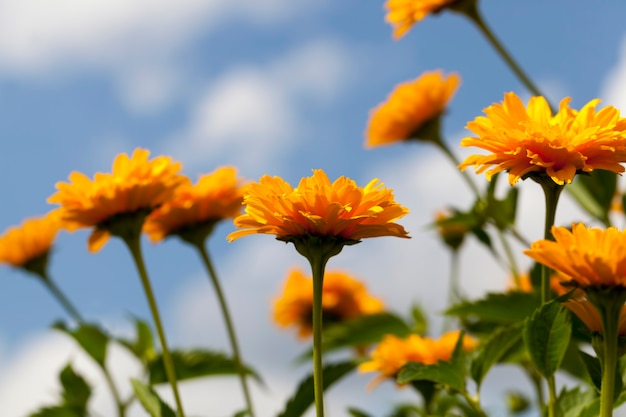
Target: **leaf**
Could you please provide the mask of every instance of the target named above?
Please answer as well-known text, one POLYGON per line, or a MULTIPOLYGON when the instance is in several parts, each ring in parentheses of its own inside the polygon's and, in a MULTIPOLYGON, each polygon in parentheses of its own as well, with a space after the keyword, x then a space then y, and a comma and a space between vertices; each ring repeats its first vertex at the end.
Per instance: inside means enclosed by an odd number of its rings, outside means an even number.
POLYGON ((74 330, 69 329, 62 322, 57 322, 52 326, 53 328, 64 332, 74 338, 87 354, 93 358, 101 367, 105 367, 107 348, 109 340, 109 336, 95 324, 84 323, 80 325, 74 330))
POLYGON ((511 187, 505 198, 501 200, 497 199, 493 194, 488 195, 486 213, 494 222, 496 227, 500 230, 504 230, 514 225, 515 221, 518 197, 519 191, 517 187, 511 187))
POLYGON ((428 334, 428 320, 421 307, 417 305, 413 305, 411 309, 411 313, 413 320, 413 325, 410 331, 411 333, 420 334, 428 334))
MULTIPOLYGON (((360 347, 379 342, 386 334, 392 334, 401 337, 405 337, 411 333, 411 329, 402 319, 395 315, 390 313, 376 313, 362 316, 339 323, 335 323, 324 328, 323 333, 323 348, 324 352, 335 350, 348 347, 360 347)), ((311 358, 313 353, 311 349, 298 357, 297 361, 302 361, 311 358)))
MULTIPOLYGON (((301 417, 309 407, 314 403, 314 386, 313 375, 308 375, 299 385, 294 395, 288 401, 283 412, 278 415, 278 417, 301 417)), ((356 367, 356 363, 349 361, 332 364, 324 366, 323 371, 323 387, 325 391, 334 383, 352 371, 356 367)))
POLYGON ((494 334, 485 341, 481 343, 476 355, 471 364, 470 373, 477 385, 478 391, 482 382, 491 367, 496 363, 502 360, 510 350, 518 344, 522 337, 522 323, 510 326, 500 327, 494 334))
POLYGON ((409 362, 403 366, 398 375, 397 382, 401 384, 407 383, 416 380, 427 380, 446 385, 458 391, 465 392, 465 368, 463 348, 463 341, 464 335, 462 331, 457 342, 450 361, 440 361, 436 364, 428 365, 416 362, 409 362))
POLYGON ((601 385, 602 375, 601 365, 599 359, 595 357, 590 355, 583 351, 578 351, 581 359, 593 385, 599 393, 601 385))
POLYGON ((136 396, 144 408, 150 415, 152 417, 176 417, 176 415, 172 409, 162 400, 154 390, 140 381, 135 379, 131 379, 131 385, 136 396))
POLYGON ((540 305, 540 301, 537 295, 531 293, 515 292, 510 292, 506 293, 489 293, 486 298, 475 301, 466 301, 452 307, 445 312, 445 314, 459 317, 463 319, 486 321, 502 324, 521 322, 532 315, 536 308, 540 305))
POLYGON ((29 417, 86 417, 83 411, 67 406, 52 406, 43 408, 29 415, 29 417))
POLYGON ((559 395, 556 401, 557 415, 564 417, 575 417, 579 416, 583 413, 588 412, 589 406, 593 407, 593 403, 597 400, 597 396, 593 390, 581 391, 581 387, 577 386, 570 390, 564 389, 559 395))
MULTIPOLYGON (((220 375, 237 375, 238 371, 235 360, 221 353, 198 349, 184 351, 180 350, 175 350, 170 352, 178 380, 185 380, 202 377, 220 375)), ((167 383, 168 380, 163 361, 162 355, 158 354, 153 360, 148 363, 149 384, 154 384, 167 383)), ((261 381, 256 372, 244 366, 246 373, 261 381)))
POLYGON ((526 322, 523 334, 524 342, 532 360, 540 373, 545 377, 551 377, 559 367, 568 346, 571 334, 571 322, 569 311, 563 307, 560 302, 554 300, 541 306, 526 322))
POLYGON ((87 410, 87 403, 91 394, 91 388, 84 378, 75 372, 70 364, 67 364, 60 373, 59 377, 63 390, 62 396, 64 405, 79 408, 77 409, 87 410))
POLYGON ((586 212, 601 221, 606 227, 610 226, 609 213, 617 185, 617 175, 613 172, 602 170, 594 170, 591 174, 577 175, 574 182, 565 188, 586 212))
POLYGON ((364 412, 355 408, 348 408, 347 411, 349 416, 354 417, 371 417, 371 415, 364 412))
POLYGON ((138 318, 133 317, 136 335, 134 340, 120 338, 115 339, 129 350, 139 359, 144 363, 147 363, 154 359, 156 355, 156 351, 154 343, 154 338, 152 330, 148 323, 138 318))

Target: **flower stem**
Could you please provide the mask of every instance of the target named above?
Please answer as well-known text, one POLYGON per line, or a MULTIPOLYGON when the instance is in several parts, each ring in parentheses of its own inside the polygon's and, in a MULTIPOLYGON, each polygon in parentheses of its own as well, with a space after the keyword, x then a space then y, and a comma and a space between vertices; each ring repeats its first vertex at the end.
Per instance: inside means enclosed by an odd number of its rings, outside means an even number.
MULTIPOLYGON (((556 211, 558 204, 559 197, 564 187, 564 186, 557 184, 549 177, 545 176, 546 177, 537 178, 536 180, 542 187, 545 197, 545 208, 544 239, 549 240, 554 240, 551 230, 555 222, 556 211)), ((547 302, 551 298, 550 289, 550 269, 543 264, 542 269, 541 294, 543 303, 547 302)))
POLYGON ((475 3, 473 3, 471 7, 464 8, 461 12, 467 16, 478 28, 492 46, 526 88, 535 96, 544 96, 541 92, 527 75, 521 67, 503 45, 488 26, 479 12, 475 3))
POLYGON ((322 344, 322 335, 323 315, 322 302, 324 273, 325 265, 327 260, 321 257, 317 257, 317 259, 311 260, 313 287, 313 310, 312 314, 313 330, 313 344, 314 366, 314 396, 316 407, 316 417, 324 417, 323 390, 324 392, 323 377, 322 344))
MULTIPOLYGON (((76 307, 71 303, 69 299, 46 273, 42 274, 37 275, 47 288, 63 307, 70 316, 80 325, 85 324, 86 323, 76 307)), ((109 371, 106 366, 99 364, 102 370, 107 384, 110 390, 117 408, 119 417, 124 417, 125 413, 126 407, 121 399, 121 397, 109 371)))
POLYGON ((246 377, 246 372, 242 362, 240 352, 234 327, 225 298, 215 270, 208 253, 203 243, 193 244, 198 250, 215 290, 222 313, 227 330, 228 335, 232 349, 235 363, 241 384, 248 412, 251 417, 254 417, 254 413, 251 398, 248 387, 246 377))
POLYGON ((121 236, 128 247, 137 268, 143 287, 156 327, 163 353, 163 360, 166 373, 172 389, 179 417, 185 417, 178 389, 175 368, 168 347, 164 330, 152 288, 141 252, 140 234, 135 235, 121 236))
POLYGON ((611 417, 613 413, 616 371, 618 358, 618 323, 622 305, 610 302, 603 305, 600 312, 602 317, 603 329, 603 355, 601 363, 602 367, 602 377, 600 399, 600 417, 611 417))

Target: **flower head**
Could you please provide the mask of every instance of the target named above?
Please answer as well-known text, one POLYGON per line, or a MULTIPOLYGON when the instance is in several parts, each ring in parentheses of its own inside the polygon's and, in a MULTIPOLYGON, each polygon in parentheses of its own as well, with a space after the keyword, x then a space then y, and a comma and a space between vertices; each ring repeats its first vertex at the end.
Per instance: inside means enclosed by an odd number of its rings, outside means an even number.
POLYGON ((209 174, 200 177, 197 184, 185 183, 176 189, 173 197, 150 214, 143 228, 153 242, 157 242, 171 235, 181 235, 193 234, 196 229, 207 236, 203 229, 212 228, 217 222, 229 218, 233 218, 240 214, 243 197, 243 189, 242 182, 237 176, 237 170, 233 167, 222 167, 209 174))
MULTIPOLYGON (((432 365, 442 361, 449 361, 460 336, 460 331, 453 331, 445 334, 437 340, 413 334, 405 338, 400 338, 393 335, 386 335, 371 354, 371 360, 360 365, 358 369, 362 372, 371 372, 378 371, 381 375, 372 382, 377 383, 387 378, 395 378, 403 366, 409 362, 418 362, 427 365, 432 365)), ((469 336, 463 336, 463 350, 468 351, 473 349, 477 346, 477 342, 469 336)))
POLYGON ((460 166, 461 170, 474 165, 478 174, 485 171, 488 179, 500 171, 508 171, 511 185, 531 174, 545 174, 557 184, 571 183, 576 172, 590 172, 596 169, 608 170, 617 173, 624 172, 624 168, 620 163, 626 161, 626 119, 620 117, 620 111, 610 105, 598 111, 596 107, 601 100, 596 99, 589 102, 578 111, 569 107, 570 98, 562 99, 557 115, 552 115, 548 102, 542 96, 532 97, 526 108, 515 93, 506 93, 502 104, 494 104, 484 110, 486 116, 479 116, 466 127, 478 136, 464 138, 461 142, 461 146, 475 146, 491 153, 487 155, 470 155, 460 166))
POLYGON ((145 216, 171 198, 176 188, 189 181, 185 176, 179 174, 182 164, 172 161, 170 157, 160 156, 148 161, 149 151, 142 149, 136 149, 130 158, 124 153, 117 156, 113 164, 111 173, 97 173, 92 180, 80 172, 72 172, 69 177, 70 183, 60 182, 56 185, 58 191, 47 200, 60 205, 60 215, 65 227, 69 230, 75 230, 81 228, 94 228, 88 243, 89 251, 96 252, 106 243, 111 233, 109 225, 116 217, 137 213, 145 216))
POLYGON ((460 82, 460 77, 454 73, 447 76, 443 75, 442 71, 425 72, 415 80, 398 85, 390 95, 387 100, 371 112, 370 119, 366 133, 366 141, 365 146, 369 148, 377 146, 387 145, 411 139, 426 140, 439 140, 438 122, 452 96, 453 96, 460 82))
MULTIPOLYGON (((341 322, 361 316, 380 312, 384 309, 382 301, 368 294, 365 285, 344 272, 336 271, 329 271, 324 274, 322 297, 322 313, 325 323, 341 322)), ((282 295, 274 300, 274 321, 282 327, 296 327, 300 338, 308 337, 312 331, 313 286, 311 278, 304 275, 300 269, 295 269, 289 272, 282 295)))
POLYGON ((240 230, 231 233, 228 237, 229 242, 249 234, 274 234, 279 240, 294 241, 299 238, 315 237, 336 239, 342 242, 356 242, 364 238, 386 236, 409 237, 402 226, 393 222, 408 213, 408 209, 395 202, 392 192, 376 179, 363 188, 357 186, 354 181, 345 177, 341 177, 331 183, 323 170, 313 170, 313 176, 302 179, 295 189, 280 177, 263 176, 258 183, 253 183, 248 186, 244 195, 245 213, 235 218, 234 223, 240 230))
POLYGON ((400 39, 416 23, 420 21, 430 14, 435 14, 452 4, 460 0, 388 0, 385 6, 388 12, 386 16, 386 21, 394 27, 393 39, 400 39))
POLYGON ((583 223, 573 224, 571 231, 564 227, 553 227, 552 231, 555 241, 547 240, 540 240, 532 244, 524 253, 538 262, 558 272, 563 282, 574 285, 583 289, 592 287, 599 288, 621 287, 626 289, 626 231, 618 231, 614 226, 606 229, 588 228, 583 223))
POLYGON ((41 276, 45 276, 45 269, 49 253, 58 232, 61 228, 61 222, 59 221, 58 212, 55 210, 42 217, 32 218, 24 220, 19 226, 15 226, 8 228, 0 238, 0 263, 6 263, 14 267, 23 269, 41 276))

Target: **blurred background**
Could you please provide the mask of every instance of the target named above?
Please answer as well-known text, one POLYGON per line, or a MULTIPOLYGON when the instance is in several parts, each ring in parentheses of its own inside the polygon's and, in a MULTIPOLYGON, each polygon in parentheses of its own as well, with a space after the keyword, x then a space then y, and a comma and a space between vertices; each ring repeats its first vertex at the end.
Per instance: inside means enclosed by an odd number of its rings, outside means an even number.
MULTIPOLYGON (((41 215, 53 208, 45 201, 71 172, 108 172, 116 155, 139 147, 180 160, 191 179, 223 165, 234 165, 245 179, 257 180, 262 174, 279 175, 293 184, 316 168, 323 168, 332 179, 345 174, 362 185, 378 177, 412 213, 400 221, 412 235, 412 240, 384 238, 366 240, 332 259, 327 268, 346 270, 363 280, 372 294, 383 299, 388 309, 408 318, 411 306, 418 303, 430 314, 432 336, 439 336, 447 288, 450 255, 429 226, 438 210, 451 206, 467 209, 473 200, 455 167, 429 144, 415 142, 368 150, 363 145, 368 115, 398 84, 435 69, 459 73, 463 81, 443 121, 445 138, 460 159, 471 152, 458 146, 466 124, 510 90, 528 99, 528 93, 467 19, 448 11, 425 19, 399 41, 393 41, 381 1, 272 0, 80 1, 1 0, 0 15, 0 230, 20 223, 24 218, 41 215)), ((571 95, 574 109, 594 98, 626 110, 626 2, 616 1, 518 1, 482 0, 479 5, 484 18, 553 103, 571 95)), ((227 221, 215 230, 208 244, 233 312, 245 360, 260 372, 267 386, 253 386, 253 395, 260 416, 276 415, 310 367, 292 361, 309 346, 271 323, 271 306, 291 266, 309 267, 293 247, 259 234, 228 244, 225 237, 234 227, 227 221)), ((112 403, 98 371, 67 337, 48 328, 55 320, 68 318, 40 283, 25 274, 2 265, 0 277, 0 416, 21 417, 58 398, 57 371, 70 361, 96 385, 92 406, 101 415, 113 415, 112 403)), ((86 252, 87 230, 58 236, 49 273, 88 319, 100 323, 116 335, 132 334, 131 314, 152 322, 137 274, 122 243, 113 239, 96 255, 86 252)), ((156 246, 145 241, 144 253, 172 347, 201 347, 230 352, 213 291, 195 252, 173 239, 156 246)), ((345 378, 327 393, 328 415, 341 417, 349 404, 382 416, 396 402, 418 398, 387 381, 371 392, 366 387, 373 373, 345 378)), ((182 382, 183 399, 188 415, 227 416, 244 406, 235 376, 182 382)), ((494 262, 487 251, 470 239, 461 259, 463 292, 470 298, 507 288, 508 272, 494 262)), ((502 394, 511 388, 532 392, 524 376, 504 366, 496 367, 484 382, 483 403, 494 416, 505 415, 502 394)), ((542 237, 543 197, 537 184, 522 182, 520 188, 519 226, 530 241, 542 237)), ((123 349, 113 345, 110 357, 114 376, 129 393, 128 377, 140 371, 123 349)), ((557 214, 557 224, 591 219, 574 209, 566 194, 557 214)), ((516 246, 521 266, 529 263, 516 246)), ((130 416, 146 415, 136 405, 130 416)), ((484 187, 484 176, 475 178, 484 187)), ((164 386, 163 397, 171 398, 164 386)))

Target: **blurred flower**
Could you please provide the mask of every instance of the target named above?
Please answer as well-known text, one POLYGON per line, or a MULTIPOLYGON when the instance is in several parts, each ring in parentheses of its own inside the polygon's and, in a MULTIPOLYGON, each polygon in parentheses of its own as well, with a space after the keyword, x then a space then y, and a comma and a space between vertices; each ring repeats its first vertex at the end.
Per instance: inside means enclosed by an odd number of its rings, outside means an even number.
POLYGON ((230 233, 228 240, 233 241, 243 236, 254 234, 275 234, 277 239, 289 242, 308 237, 331 238, 347 244, 355 243, 364 238, 384 236, 409 237, 402 226, 393 222, 408 213, 408 209, 395 202, 392 191, 387 189, 376 178, 363 188, 357 186, 354 181, 343 176, 331 183, 323 170, 313 170, 313 177, 302 178, 297 188, 293 188, 280 177, 263 176, 258 183, 251 183, 244 195, 245 213, 235 218, 234 223, 240 230, 230 233))
POLYGON ((570 98, 566 98, 561 101, 558 113, 553 116, 548 103, 544 97, 538 96, 531 98, 526 109, 519 97, 514 92, 506 93, 502 104, 494 104, 484 110, 486 116, 481 116, 467 124, 467 128, 475 133, 478 137, 466 137, 461 142, 462 146, 475 146, 492 153, 485 155, 471 155, 459 166, 463 170, 470 166, 474 166, 478 174, 486 171, 487 180, 500 171, 509 171, 509 184, 514 185, 520 178, 535 174, 547 175, 557 184, 571 183, 576 172, 590 172, 597 168, 618 173, 624 172, 624 167, 620 163, 626 161, 626 119, 620 117, 620 111, 610 105, 598 111, 596 107, 601 100, 596 99, 589 102, 578 111, 569 107, 570 98))
MULTIPOLYGON (((324 277, 322 294, 322 312, 324 324, 338 323, 361 316, 380 312, 384 309, 382 301, 368 294, 364 284, 345 273, 337 271, 327 271, 324 277)), ((274 321, 282 327, 292 326, 298 328, 298 337, 303 338, 308 337, 312 332, 313 287, 311 277, 305 276, 301 270, 295 269, 289 272, 282 295, 274 300, 274 321)))
POLYGON ((5 263, 17 268, 20 268, 43 277, 47 274, 45 270, 50 250, 61 226, 58 215, 58 211, 54 210, 44 216, 24 220, 19 226, 15 226, 8 228, 0 238, 0 263, 5 263))
POLYGON ((222 167, 209 174, 201 176, 196 184, 186 183, 176 189, 172 198, 150 214, 144 226, 144 230, 153 242, 158 242, 171 235, 178 235, 184 238, 190 235, 200 234, 199 238, 203 241, 216 223, 228 218, 233 218, 240 214, 243 197, 243 190, 242 181, 237 176, 237 170, 233 167, 222 167))
MULTIPOLYGON (((381 375, 372 382, 375 386, 387 378, 395 378, 403 366, 409 362, 417 362, 427 365, 432 365, 442 361, 449 361, 460 336, 459 330, 446 333, 437 340, 412 334, 403 339, 393 335, 386 335, 371 354, 371 360, 363 363, 358 368, 360 372, 371 372, 378 371, 381 375)), ((464 336, 462 343, 465 351, 473 350, 477 345, 477 341, 468 336, 464 336)))
MULTIPOLYGON (((601 318, 599 313, 592 303, 584 299, 571 299, 562 303, 563 305, 573 312, 576 316, 580 318, 590 331, 593 332, 603 334, 603 328, 601 318)), ((619 319, 618 332, 619 336, 626 336, 626 307, 622 307, 619 319)))
POLYGON ((532 283, 531 278, 528 274, 521 274, 516 277, 511 277, 508 287, 508 291, 516 291, 520 292, 529 293, 533 292, 533 287, 532 283))
POLYGON ((465 236, 469 231, 468 225, 460 220, 456 219, 449 213, 441 211, 436 214, 436 224, 439 235, 447 246, 454 250, 458 249, 463 243, 465 236))
POLYGON ((400 39, 416 23, 420 21, 430 14, 436 14, 450 5, 460 0, 388 0, 385 6, 388 12, 386 16, 386 21, 394 27, 393 39, 400 39))
POLYGON ((60 204, 60 215, 66 229, 71 230, 82 228, 95 228, 89 238, 88 246, 90 251, 96 252, 102 248, 111 234, 111 229, 121 216, 130 215, 144 217, 171 198, 176 188, 190 181, 184 176, 179 174, 182 164, 172 161, 170 157, 159 156, 148 161, 149 151, 142 149, 136 149, 130 158, 124 153, 117 156, 112 167, 112 173, 97 173, 92 180, 80 172, 72 172, 69 177, 70 183, 60 182, 56 185, 58 192, 49 198, 47 202, 60 204))
POLYGON ((457 88, 460 82, 460 77, 453 73, 445 77, 442 71, 425 72, 415 80, 398 85, 390 95, 386 101, 371 111, 366 136, 365 147, 370 148, 405 141, 412 139, 428 141, 439 141, 439 119, 457 88))
POLYGON ((553 227, 552 231, 555 241, 547 240, 540 240, 533 243, 524 253, 538 262, 560 273, 562 282, 585 289, 591 287, 603 288, 610 287, 626 287, 626 231, 620 231, 616 228, 610 227, 605 230, 596 228, 587 228, 583 223, 573 224, 571 231, 564 227, 553 227))

